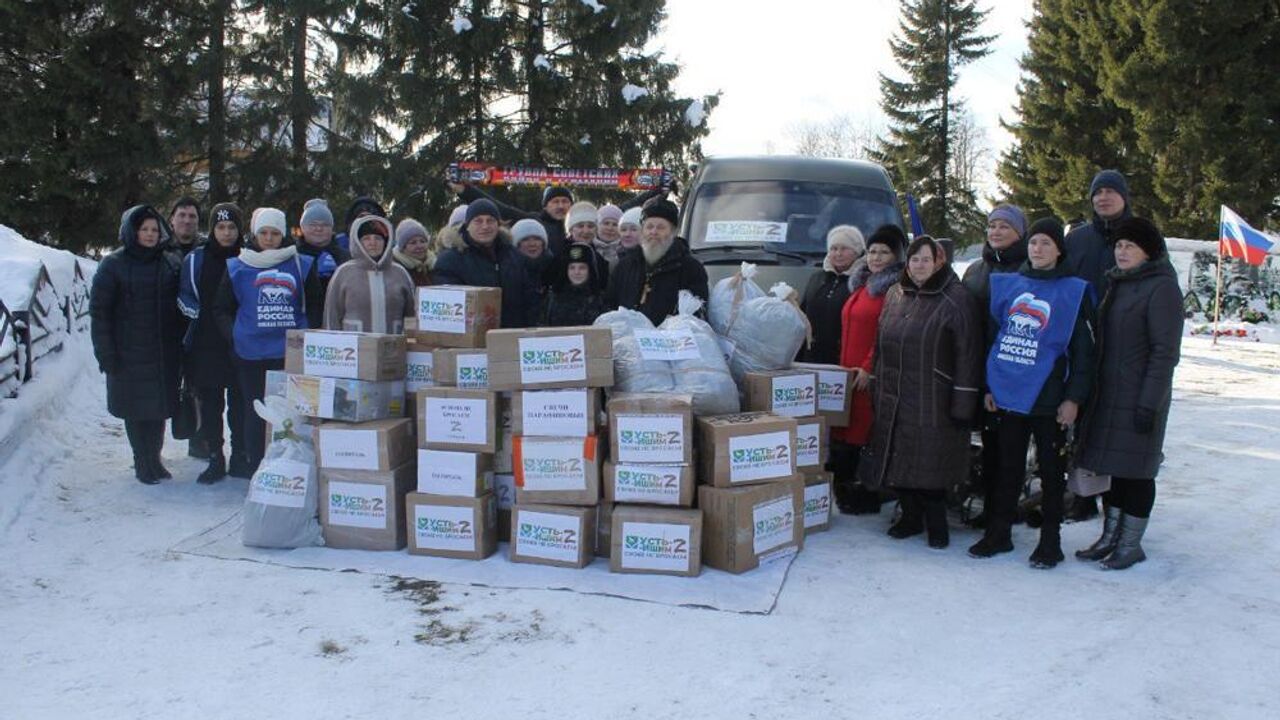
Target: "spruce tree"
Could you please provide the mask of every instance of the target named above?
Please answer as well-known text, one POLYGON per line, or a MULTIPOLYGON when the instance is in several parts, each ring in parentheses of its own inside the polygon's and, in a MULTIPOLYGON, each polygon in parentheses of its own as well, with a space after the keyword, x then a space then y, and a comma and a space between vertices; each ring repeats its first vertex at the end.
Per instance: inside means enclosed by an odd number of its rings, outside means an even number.
POLYGON ((987 12, 978 9, 976 0, 903 0, 899 31, 890 42, 891 52, 907 79, 902 81, 880 74, 881 106, 889 119, 888 135, 881 138, 874 157, 885 165, 894 178, 899 191, 913 193, 919 200, 926 230, 933 235, 954 237, 961 244, 977 239, 978 214, 974 189, 956 181, 951 171, 955 128, 952 123, 964 105, 954 93, 960 67, 988 54, 992 37, 978 34, 987 12))

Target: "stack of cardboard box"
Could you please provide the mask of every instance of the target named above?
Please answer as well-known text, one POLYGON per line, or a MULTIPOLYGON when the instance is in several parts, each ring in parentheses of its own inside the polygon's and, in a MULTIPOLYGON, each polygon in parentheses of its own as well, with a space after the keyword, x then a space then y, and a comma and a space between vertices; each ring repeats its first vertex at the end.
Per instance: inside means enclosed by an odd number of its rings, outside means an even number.
MULTIPOLYGON (((824 422, 821 439, 825 442, 832 428, 845 427, 849 422, 854 394, 852 386, 854 373, 852 369, 837 365, 810 363, 794 363, 792 368, 814 372, 817 378, 817 414, 824 422)), ((832 503, 832 474, 824 470, 828 450, 824 446, 821 452, 823 467, 815 468, 806 466, 802 468, 805 480, 806 534, 829 528, 832 503)))
POLYGON ((301 413, 324 420, 315 432, 320 498, 320 521, 328 547, 394 551, 404 547, 403 499, 415 475, 412 422, 402 416, 406 367, 404 336, 313 330, 295 330, 287 333, 285 395, 301 413))
POLYGON ((512 561, 580 568, 591 562, 596 531, 596 514, 604 449, 598 441, 601 405, 600 389, 613 385, 612 332, 602 326, 490 331, 487 338, 489 385, 493 391, 510 392, 510 455, 515 504, 510 508, 510 556, 512 561))

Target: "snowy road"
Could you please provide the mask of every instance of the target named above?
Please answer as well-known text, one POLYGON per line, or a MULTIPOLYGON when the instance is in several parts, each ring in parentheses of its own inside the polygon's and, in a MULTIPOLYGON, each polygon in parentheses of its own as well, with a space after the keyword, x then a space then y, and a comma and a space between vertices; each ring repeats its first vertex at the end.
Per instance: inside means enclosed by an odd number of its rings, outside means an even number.
MULTIPOLYGON (((950 550, 930 551, 922 540, 894 541, 883 535, 888 518, 841 518, 798 557, 772 615, 756 617, 560 592, 428 585, 396 591, 388 578, 192 557, 168 551, 175 543, 229 515, 243 498, 243 480, 206 488, 191 481, 200 468, 170 442, 166 461, 179 479, 150 488, 133 481, 121 424, 105 414, 100 377, 66 370, 65 400, 48 403, 0 458, 0 685, 4 718, 283 718, 450 717, 925 718, 1280 718, 1273 665, 1280 654, 1280 441, 1280 346, 1234 344, 1213 351, 1203 339, 1187 339, 1177 378, 1173 420, 1147 547, 1150 560, 1129 572, 1105 573, 1071 559, 1050 573, 1027 568, 1033 531, 1017 528, 1015 554, 980 562, 964 555, 974 533, 956 528, 950 550)), ((1064 528, 1067 552, 1094 539, 1097 522, 1064 528)))

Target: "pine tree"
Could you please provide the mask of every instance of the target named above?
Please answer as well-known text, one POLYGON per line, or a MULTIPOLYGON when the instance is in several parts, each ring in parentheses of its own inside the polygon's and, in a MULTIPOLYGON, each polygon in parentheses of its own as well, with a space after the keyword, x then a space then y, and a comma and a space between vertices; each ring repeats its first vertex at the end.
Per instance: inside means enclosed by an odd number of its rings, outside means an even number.
POLYGON ((912 193, 919 199, 926 231, 938 236, 951 236, 961 243, 976 239, 973 234, 977 214, 975 190, 956 181, 951 171, 954 137, 954 120, 963 110, 963 102, 953 95, 960 67, 988 54, 992 37, 977 34, 987 12, 978 9, 976 0, 903 0, 899 31, 890 42, 891 51, 907 78, 904 82, 880 74, 881 106, 890 120, 888 136, 881 138, 875 157, 890 170, 900 191, 912 193))

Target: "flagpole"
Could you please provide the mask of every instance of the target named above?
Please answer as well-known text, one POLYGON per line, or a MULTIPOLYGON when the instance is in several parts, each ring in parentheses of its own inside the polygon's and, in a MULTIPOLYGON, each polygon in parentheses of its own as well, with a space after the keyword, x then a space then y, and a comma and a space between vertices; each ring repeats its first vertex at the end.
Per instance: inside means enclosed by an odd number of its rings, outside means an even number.
POLYGON ((1212 345, 1216 346, 1218 342, 1218 330, 1221 311, 1222 281, 1222 268, 1223 262, 1222 241, 1220 236, 1217 245, 1217 262, 1213 333, 1212 345))

